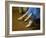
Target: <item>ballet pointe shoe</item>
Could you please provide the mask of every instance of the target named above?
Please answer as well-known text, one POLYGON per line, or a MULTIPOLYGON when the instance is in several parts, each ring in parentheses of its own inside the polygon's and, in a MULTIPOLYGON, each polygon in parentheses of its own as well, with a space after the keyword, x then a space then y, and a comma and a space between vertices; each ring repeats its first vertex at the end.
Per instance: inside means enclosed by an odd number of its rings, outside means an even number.
POLYGON ((22 20, 24 18, 20 17, 19 16, 18 20, 22 20))
POLYGON ((26 21, 30 18, 31 18, 32 13, 24 20, 25 21, 26 21))
POLYGON ((32 22, 31 20, 28 24, 29 25, 24 26, 27 28, 31 26, 32 22))

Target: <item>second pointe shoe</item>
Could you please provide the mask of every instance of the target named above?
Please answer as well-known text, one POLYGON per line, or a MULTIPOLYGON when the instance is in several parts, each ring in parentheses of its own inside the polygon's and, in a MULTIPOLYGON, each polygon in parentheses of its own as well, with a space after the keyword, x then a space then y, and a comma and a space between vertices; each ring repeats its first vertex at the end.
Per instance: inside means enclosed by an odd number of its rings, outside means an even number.
POLYGON ((32 22, 33 21, 29 21, 28 25, 25 26, 26 28, 31 26, 32 22))

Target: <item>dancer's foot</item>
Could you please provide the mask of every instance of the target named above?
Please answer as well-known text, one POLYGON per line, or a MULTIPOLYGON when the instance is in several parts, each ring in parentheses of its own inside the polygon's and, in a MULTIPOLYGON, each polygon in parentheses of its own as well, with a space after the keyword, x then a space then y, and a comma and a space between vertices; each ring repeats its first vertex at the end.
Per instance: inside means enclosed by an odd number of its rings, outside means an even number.
POLYGON ((29 21, 29 24, 25 26, 26 28, 31 26, 32 22, 33 21, 29 21))
POLYGON ((26 16, 28 12, 25 13, 25 14, 18 18, 18 20, 21 20, 26 16))
POLYGON ((32 13, 24 20, 25 21, 26 21, 30 18, 31 18, 32 13))
POLYGON ((18 20, 22 20, 24 18, 20 17, 19 16, 18 20))

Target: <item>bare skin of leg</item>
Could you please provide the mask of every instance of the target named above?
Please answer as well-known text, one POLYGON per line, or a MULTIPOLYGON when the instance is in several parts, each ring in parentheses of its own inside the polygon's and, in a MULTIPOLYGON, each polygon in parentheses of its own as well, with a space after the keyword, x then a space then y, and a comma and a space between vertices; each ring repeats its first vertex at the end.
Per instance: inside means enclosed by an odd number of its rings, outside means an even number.
POLYGON ((22 20, 24 16, 25 17, 28 13, 27 11, 25 14, 18 18, 18 20, 22 20))
POLYGON ((30 22, 24 27, 29 28, 27 27, 31 26, 32 22, 32 20, 28 21, 30 22))
POLYGON ((24 20, 25 21, 26 21, 31 17, 32 13, 24 20))

